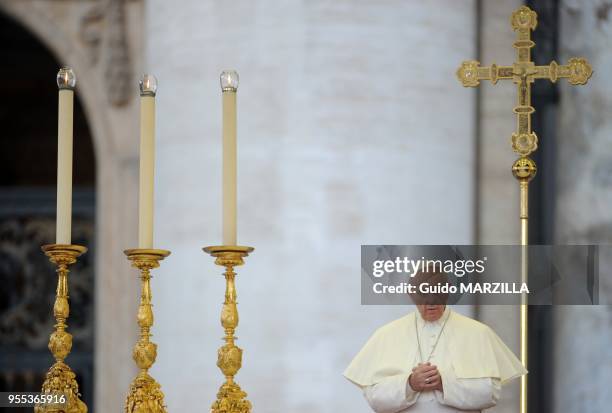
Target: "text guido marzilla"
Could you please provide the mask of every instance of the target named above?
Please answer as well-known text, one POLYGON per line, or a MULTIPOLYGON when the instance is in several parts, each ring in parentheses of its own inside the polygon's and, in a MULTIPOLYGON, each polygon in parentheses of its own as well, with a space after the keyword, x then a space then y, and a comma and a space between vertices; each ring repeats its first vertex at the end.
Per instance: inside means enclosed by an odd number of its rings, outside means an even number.
POLYGON ((413 294, 417 293, 424 294, 455 294, 459 293, 464 294, 529 294, 529 289, 527 283, 491 282, 475 282, 462 284, 458 286, 452 285, 431 285, 427 283, 423 283, 418 286, 407 283, 401 283, 398 285, 386 285, 382 283, 375 283, 372 288, 375 294, 413 294))

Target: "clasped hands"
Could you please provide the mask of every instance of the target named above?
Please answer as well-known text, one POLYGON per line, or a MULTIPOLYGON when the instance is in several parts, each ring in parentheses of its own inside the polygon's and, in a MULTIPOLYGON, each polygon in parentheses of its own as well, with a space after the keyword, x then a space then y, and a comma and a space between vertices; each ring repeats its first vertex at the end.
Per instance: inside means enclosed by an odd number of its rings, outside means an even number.
POLYGON ((412 371, 412 373, 409 377, 408 382, 410 386, 414 391, 419 392, 434 390, 443 391, 443 386, 441 376, 436 366, 428 362, 426 363, 419 363, 412 371))

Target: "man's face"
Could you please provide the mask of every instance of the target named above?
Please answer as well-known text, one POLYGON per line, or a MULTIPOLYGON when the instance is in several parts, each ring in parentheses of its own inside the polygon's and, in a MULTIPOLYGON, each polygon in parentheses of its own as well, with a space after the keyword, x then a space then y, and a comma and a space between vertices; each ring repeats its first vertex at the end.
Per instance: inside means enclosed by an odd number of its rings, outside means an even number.
POLYGON ((445 310, 445 305, 434 305, 423 304, 419 305, 416 305, 422 317, 425 321, 432 322, 437 320, 441 318, 445 310))

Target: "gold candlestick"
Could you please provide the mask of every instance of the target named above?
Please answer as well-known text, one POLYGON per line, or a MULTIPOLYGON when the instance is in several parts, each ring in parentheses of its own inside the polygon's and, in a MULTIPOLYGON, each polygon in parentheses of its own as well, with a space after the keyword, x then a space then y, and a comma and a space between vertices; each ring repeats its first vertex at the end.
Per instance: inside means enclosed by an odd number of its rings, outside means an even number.
POLYGON ((217 400, 211 405, 211 413, 249 413, 252 407, 250 402, 246 399, 247 395, 233 379, 242 365, 242 349, 235 345, 236 338, 234 333, 239 321, 237 306, 234 267, 244 264, 243 258, 247 256, 255 248, 242 246, 209 246, 203 250, 216 258, 215 263, 226 268, 224 273, 226 284, 225 299, 221 314, 221 323, 225 331, 224 339, 225 343, 218 351, 217 365, 225 376, 226 380, 221 386, 217 394, 217 400))
POLYGON ((69 315, 68 274, 68 266, 75 263, 78 257, 87 251, 87 247, 65 244, 50 244, 42 247, 42 250, 52 263, 57 266, 58 282, 53 310, 56 320, 55 331, 51 334, 48 347, 55 359, 55 363, 51 367, 47 373, 42 388, 42 393, 64 395, 66 401, 64 406, 52 405, 40 405, 35 407, 35 413, 56 413, 65 411, 72 413, 86 413, 88 409, 85 403, 81 401, 75 374, 64 361, 72 349, 72 335, 66 331, 67 326, 66 321, 69 315))
POLYGON ((150 283, 152 269, 159 267, 159 262, 169 255, 170 251, 155 249, 129 249, 124 251, 133 266, 140 271, 141 285, 141 300, 138 311, 137 318, 140 329, 140 337, 133 350, 133 358, 140 371, 131 384, 126 400, 125 413, 167 413, 164 403, 164 396, 159 383, 147 372, 154 363, 157 355, 157 345, 150 341, 151 334, 150 330, 154 321, 151 301, 152 297, 150 283))

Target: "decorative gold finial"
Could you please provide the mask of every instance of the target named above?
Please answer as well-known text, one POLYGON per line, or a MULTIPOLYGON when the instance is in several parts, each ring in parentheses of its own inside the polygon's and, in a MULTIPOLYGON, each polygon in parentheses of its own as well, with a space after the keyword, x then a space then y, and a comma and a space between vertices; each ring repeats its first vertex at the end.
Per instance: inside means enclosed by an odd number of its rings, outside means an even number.
POLYGON ((517 153, 522 156, 526 156, 533 152, 537 149, 538 145, 538 139, 535 133, 531 132, 526 134, 525 133, 521 134, 513 133, 511 138, 512 144, 512 149, 517 153))
POLYGON ((131 384, 126 400, 125 413, 167 413, 163 393, 160 386, 153 377, 149 375, 148 371, 155 362, 157 354, 157 345, 149 340, 151 336, 150 330, 154 321, 152 306, 152 297, 150 284, 151 276, 151 270, 158 267, 161 260, 170 255, 170 251, 155 249, 129 249, 124 252, 134 267, 140 271, 141 285, 141 300, 138 310, 137 319, 140 330, 140 337, 133 350, 133 358, 140 371, 131 384))
POLYGON ((213 246, 204 248, 204 251, 215 257, 215 264, 225 267, 225 274, 226 284, 225 299, 221 314, 221 323, 225 331, 224 339, 225 343, 218 351, 217 365, 225 376, 226 380, 219 389, 216 400, 211 407, 211 413, 250 413, 252 405, 247 399, 247 395, 233 379, 241 367, 242 363, 242 349, 235 345, 236 338, 234 334, 239 322, 235 281, 236 274, 233 268, 244 263, 243 258, 253 251, 253 247, 235 246, 213 246))
POLYGON ((521 30, 528 30, 532 31, 536 29, 537 25, 537 13, 526 6, 522 6, 511 14, 511 25, 514 31, 521 30))
POLYGON ((592 68, 588 62, 585 58, 570 58, 567 66, 569 72, 567 76, 570 84, 575 85, 583 85, 587 83, 593 72, 592 68))
POLYGON ((531 158, 527 157, 521 157, 515 161, 512 167, 512 171, 513 175, 517 180, 521 181, 525 181, 529 182, 534 178, 537 172, 537 168, 535 162, 531 158))
POLYGON ((458 78, 462 83, 466 87, 475 87, 479 85, 480 81, 478 73, 480 62, 472 60, 470 61, 464 61, 459 68, 456 73, 458 78))
MULTIPOLYGON (((53 355, 55 362, 47 373, 42 388, 42 393, 49 394, 64 395, 66 399, 65 409, 66 413, 87 413, 87 407, 80 397, 76 375, 64 361, 71 351, 72 345, 72 335, 66 331, 67 326, 66 322, 69 316, 68 267, 76 262, 77 258, 88 250, 84 246, 74 245, 51 244, 42 247, 43 252, 48 256, 50 261, 57 266, 58 282, 53 312, 56 319, 55 330, 50 337, 48 347, 53 355)), ((59 411, 57 405, 39 405, 34 408, 35 413, 55 413, 59 411)))

